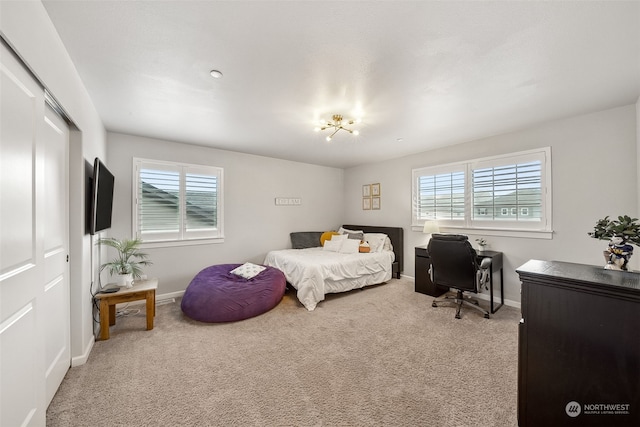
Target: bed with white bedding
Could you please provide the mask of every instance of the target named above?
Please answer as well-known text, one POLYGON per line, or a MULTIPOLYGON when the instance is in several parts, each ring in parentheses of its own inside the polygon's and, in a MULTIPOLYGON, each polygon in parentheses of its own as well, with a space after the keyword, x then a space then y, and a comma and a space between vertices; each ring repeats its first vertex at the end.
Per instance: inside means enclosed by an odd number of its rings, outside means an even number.
POLYGON ((308 247, 297 249, 274 250, 268 253, 263 264, 277 268, 284 273, 288 283, 297 290, 297 297, 307 310, 312 311, 320 301, 324 300, 326 294, 343 292, 385 282, 391 279, 394 275, 399 278, 402 270, 403 256, 403 228, 344 225, 345 229, 362 231, 371 245, 371 253, 342 253, 320 246, 319 240, 320 232, 292 233, 292 243, 295 248, 294 237, 310 237, 308 247))

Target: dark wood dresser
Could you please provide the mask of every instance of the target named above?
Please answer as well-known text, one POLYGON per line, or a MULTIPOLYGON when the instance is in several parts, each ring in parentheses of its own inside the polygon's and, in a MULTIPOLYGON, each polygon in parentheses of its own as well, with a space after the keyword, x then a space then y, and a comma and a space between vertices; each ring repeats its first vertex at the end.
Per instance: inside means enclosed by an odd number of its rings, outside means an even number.
POLYGON ((518 426, 640 426, 640 273, 605 270, 601 267, 563 262, 530 260, 516 270, 522 282, 521 300, 522 316, 519 327, 518 387, 518 426))

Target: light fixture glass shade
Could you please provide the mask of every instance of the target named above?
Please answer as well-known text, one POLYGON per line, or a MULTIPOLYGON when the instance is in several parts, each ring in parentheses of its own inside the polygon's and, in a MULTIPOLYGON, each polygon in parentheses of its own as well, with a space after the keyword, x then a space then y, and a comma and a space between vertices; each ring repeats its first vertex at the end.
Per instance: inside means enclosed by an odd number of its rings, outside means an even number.
POLYGON ((425 221, 423 228, 423 233, 428 234, 438 233, 439 231, 439 227, 436 221, 425 221))

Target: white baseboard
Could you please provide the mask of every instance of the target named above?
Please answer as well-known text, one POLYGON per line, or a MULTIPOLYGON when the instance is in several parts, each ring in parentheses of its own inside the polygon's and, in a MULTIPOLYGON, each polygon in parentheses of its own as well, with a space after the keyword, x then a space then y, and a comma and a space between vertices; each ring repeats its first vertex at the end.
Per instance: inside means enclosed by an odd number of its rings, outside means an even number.
MULTIPOLYGON (((520 309, 522 304, 518 301, 516 301, 505 299, 504 304, 506 306, 508 306, 520 309)), ((479 293, 474 296, 481 300, 490 301, 490 295, 485 293, 479 293)), ((499 295, 497 298, 496 296, 495 289, 494 291, 494 307, 496 304, 500 304, 499 295)))
MULTIPOLYGON (((521 302, 512 300, 505 299, 504 305, 520 309, 521 307, 521 302)), ((479 293, 473 296, 481 300, 490 301, 490 295, 487 293, 479 293)), ((495 296, 499 290, 494 289, 494 306, 500 303, 499 295, 495 296)), ((401 277, 412 279, 415 284, 415 277, 407 275, 401 274, 401 277)))
POLYGON ((168 293, 157 295, 156 298, 156 302, 158 302, 166 299, 177 298, 181 298, 184 294, 185 291, 177 291, 175 292, 168 293))
MULTIPOLYGON (((162 294, 157 294, 155 299, 157 304, 161 304, 164 300, 168 300, 174 298, 179 298, 183 296, 185 291, 178 291, 162 294)), ((135 305, 146 304, 146 300, 142 299, 143 300, 138 300, 130 302, 118 304, 116 305, 116 309, 124 307, 135 306, 135 305)))
POLYGON ((95 337, 91 335, 89 342, 82 355, 75 357, 74 356, 71 360, 71 367, 74 367, 82 365, 86 363, 90 354, 95 343, 95 337))

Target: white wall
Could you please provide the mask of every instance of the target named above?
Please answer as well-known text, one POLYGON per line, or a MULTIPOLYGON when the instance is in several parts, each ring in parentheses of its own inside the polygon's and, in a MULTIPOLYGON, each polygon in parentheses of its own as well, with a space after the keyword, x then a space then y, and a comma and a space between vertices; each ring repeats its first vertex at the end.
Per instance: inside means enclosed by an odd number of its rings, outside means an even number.
MULTIPOLYGON (((411 230, 411 170, 415 168, 519 151, 540 147, 552 146, 553 206, 553 239, 548 240, 486 236, 491 249, 505 252, 505 299, 520 302, 520 282, 514 270, 529 259, 558 260, 588 264, 604 264, 602 253, 608 243, 589 238, 586 233, 592 230, 596 220, 608 215, 638 215, 638 185, 636 152, 637 126, 638 117, 635 104, 600 112, 547 123, 525 130, 464 143, 380 163, 351 168, 345 171, 345 222, 363 224, 401 226, 405 231, 405 258, 404 275, 415 276, 414 247, 427 243, 427 235, 411 230), (376 182, 381 183, 381 209, 377 211, 362 211, 361 206, 361 185, 376 182)), ((631 261, 631 268, 637 269, 640 258, 640 252, 631 261)), ((479 235, 469 235, 472 242, 479 235)))
POLYGON ((106 150, 106 132, 87 92, 43 5, 38 1, 20 1, 10 2, 0 1, 0 32, 29 66, 39 79, 63 107, 77 128, 70 137, 69 179, 70 183, 70 241, 69 245, 70 261, 71 315, 71 351, 74 365, 84 363, 94 342, 92 308, 92 299, 90 288, 92 279, 91 256, 92 247, 89 236, 84 234, 85 201, 84 176, 85 165, 84 159, 92 159, 97 156, 103 157, 106 150))
MULTIPOLYGON (((625 213, 638 216, 640 209, 638 197, 640 156, 636 153, 640 140, 640 101, 635 105, 544 124, 527 130, 471 142, 386 162, 349 169, 344 172, 338 170, 141 138, 110 135, 113 145, 106 156, 106 133, 94 106, 44 8, 39 1, 0 1, 0 31, 65 109, 78 129, 71 135, 69 168, 70 182, 70 217, 71 341, 74 366, 87 358, 94 339, 90 286, 93 278, 91 240, 84 232, 84 162, 97 156, 105 159, 118 178, 131 176, 131 156, 173 159, 197 163, 201 155, 226 168, 227 238, 225 244, 181 249, 156 249, 151 252, 156 263, 149 272, 162 278, 161 291, 179 290, 198 268, 217 262, 259 261, 269 249, 287 246, 289 231, 314 230, 334 227, 342 222, 405 227, 405 274, 414 275, 413 247, 425 243, 425 235, 411 231, 411 168, 550 145, 553 151, 554 197, 554 240, 490 238, 491 248, 505 252, 507 297, 519 301, 519 281, 514 269, 530 258, 555 259, 595 264, 602 263, 601 251, 606 243, 585 237, 599 217, 625 213), (361 184, 381 182, 382 208, 378 211, 361 211, 361 184), (302 208, 274 207, 272 199, 277 196, 303 197, 302 208), (249 185, 252 179, 264 184, 260 192, 249 185), (582 186, 573 185, 582 179, 582 186)), ((115 217, 114 235, 130 235, 130 185, 125 183, 117 189, 116 207, 122 209, 115 217)), ((640 257, 640 252, 632 258, 632 267, 637 268, 640 257)))
POLYGON ((343 170, 179 143, 108 132, 108 158, 109 168, 116 178, 113 225, 107 234, 119 238, 132 236, 132 183, 133 157, 217 166, 224 168, 224 243, 166 248, 151 248, 146 250, 155 264, 145 269, 147 275, 159 278, 158 294, 168 294, 183 291, 197 272, 210 265, 223 263, 262 262, 268 250, 290 248, 289 232, 298 231, 321 231, 335 229, 340 225, 343 217, 343 170), (301 197, 302 206, 275 206, 275 197, 301 197))

